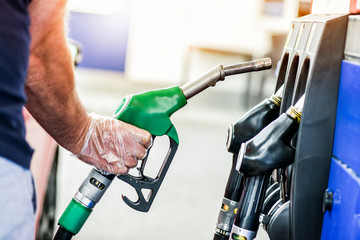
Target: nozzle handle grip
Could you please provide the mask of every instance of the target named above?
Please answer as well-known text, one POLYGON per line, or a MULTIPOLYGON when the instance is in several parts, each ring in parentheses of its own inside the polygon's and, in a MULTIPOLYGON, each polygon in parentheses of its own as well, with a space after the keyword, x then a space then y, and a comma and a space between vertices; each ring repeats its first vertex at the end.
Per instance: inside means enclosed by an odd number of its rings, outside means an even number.
POLYGON ((148 155, 144 159, 140 169, 139 168, 140 176, 136 177, 129 174, 121 175, 118 176, 119 179, 127 183, 132 186, 135 190, 138 196, 138 198, 135 202, 130 200, 126 196, 122 196, 125 203, 132 208, 139 211, 144 212, 148 212, 160 187, 170 165, 173 159, 178 147, 178 145, 175 140, 169 137, 170 145, 168 152, 162 165, 155 179, 150 178, 144 175, 143 176, 143 172, 148 155), (150 190, 149 194, 146 198, 142 191, 143 189, 150 190))
POLYGON ((187 104, 187 100, 179 87, 173 87, 149 91, 142 93, 125 97, 115 110, 114 117, 119 120, 123 121, 148 131, 152 134, 153 140, 158 136, 166 135, 169 137, 170 145, 162 166, 155 179, 144 175, 144 170, 151 148, 148 151, 148 153, 142 161, 141 167, 138 168, 139 176, 134 176, 127 174, 118 176, 119 179, 131 185, 135 190, 139 198, 134 202, 123 195, 124 202, 133 209, 144 212, 148 212, 150 208, 177 150, 179 140, 176 130, 169 117, 175 112, 187 104), (150 190, 148 198, 144 196, 142 190, 145 189, 150 190))

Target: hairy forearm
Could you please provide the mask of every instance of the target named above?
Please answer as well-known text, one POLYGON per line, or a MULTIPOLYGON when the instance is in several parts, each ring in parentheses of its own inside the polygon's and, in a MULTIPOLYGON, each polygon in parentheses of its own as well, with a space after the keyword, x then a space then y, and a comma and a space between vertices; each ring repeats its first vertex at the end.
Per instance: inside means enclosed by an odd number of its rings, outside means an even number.
POLYGON ((26 86, 25 89, 28 99, 26 107, 29 111, 45 130, 61 145, 76 154, 80 152, 90 121, 90 120, 77 95, 74 84, 74 75, 72 62, 70 53, 67 46, 62 23, 57 23, 47 31, 45 35, 34 39, 35 43, 32 45, 26 86))
POLYGON ((28 74, 25 89, 28 99, 26 107, 35 118, 52 137, 61 145, 73 153, 81 160, 105 171, 115 174, 124 174, 131 168, 136 166, 139 159, 143 158, 151 143, 151 133, 115 119, 94 114, 89 116, 80 102, 75 89, 72 59, 66 43, 64 24, 65 9, 67 0, 32 0, 28 8, 31 20, 30 32, 31 36, 30 56, 28 74))

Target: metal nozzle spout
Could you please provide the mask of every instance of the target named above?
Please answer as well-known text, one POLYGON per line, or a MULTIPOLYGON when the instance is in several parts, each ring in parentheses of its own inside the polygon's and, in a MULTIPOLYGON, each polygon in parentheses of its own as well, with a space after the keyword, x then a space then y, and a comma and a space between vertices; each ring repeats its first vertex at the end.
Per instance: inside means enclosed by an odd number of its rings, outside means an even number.
POLYGON ((263 70, 270 69, 272 65, 270 58, 266 58, 243 63, 231 65, 224 67, 221 65, 219 65, 204 74, 195 80, 189 82, 180 87, 183 92, 186 99, 188 99, 206 89, 211 86, 215 86, 218 81, 225 79, 225 76, 228 76, 238 74, 255 71, 259 71, 263 70))
POLYGON ((269 69, 272 67, 272 62, 270 58, 263 58, 265 59, 253 60, 255 61, 246 62, 238 64, 228 66, 224 67, 225 76, 229 76, 231 75, 249 72, 255 71, 259 71, 269 69))

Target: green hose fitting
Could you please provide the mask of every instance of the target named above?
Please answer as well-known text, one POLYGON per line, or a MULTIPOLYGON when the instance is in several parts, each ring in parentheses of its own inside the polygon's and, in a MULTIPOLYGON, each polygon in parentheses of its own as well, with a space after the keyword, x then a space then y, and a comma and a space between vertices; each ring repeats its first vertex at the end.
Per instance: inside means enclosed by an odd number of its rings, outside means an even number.
POLYGON ((176 130, 169 117, 175 112, 187 104, 187 101, 181 89, 177 86, 174 87, 149 91, 139 94, 126 96, 116 108, 114 115, 114 118, 128 123, 148 131, 153 135, 158 136, 167 135, 171 138, 178 144, 179 142, 176 130))
POLYGON ((59 220, 59 225, 63 227, 68 231, 76 235, 80 230, 91 213, 92 211, 93 210, 84 206, 80 203, 73 199, 72 200, 59 220))

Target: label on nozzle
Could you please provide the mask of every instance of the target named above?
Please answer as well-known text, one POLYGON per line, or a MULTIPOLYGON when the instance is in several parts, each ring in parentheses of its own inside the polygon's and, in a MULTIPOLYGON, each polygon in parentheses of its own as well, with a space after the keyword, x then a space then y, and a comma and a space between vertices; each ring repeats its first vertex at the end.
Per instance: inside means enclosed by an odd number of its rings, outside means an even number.
POLYGON ((226 198, 223 198, 223 200, 221 208, 218 219, 217 228, 227 232, 230 233, 238 208, 238 202, 230 200, 226 198))
POLYGON ((94 186, 100 190, 103 190, 105 187, 105 185, 95 178, 93 177, 91 178, 90 179, 90 183, 94 186))
POLYGON ((256 236, 256 232, 241 228, 235 225, 233 225, 230 238, 232 240, 253 240, 256 236))

